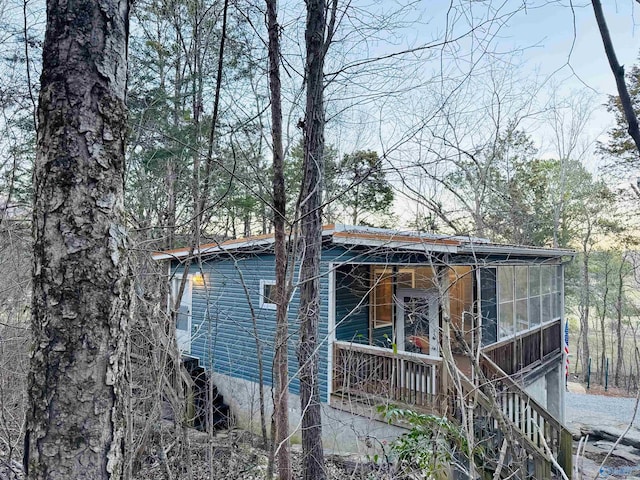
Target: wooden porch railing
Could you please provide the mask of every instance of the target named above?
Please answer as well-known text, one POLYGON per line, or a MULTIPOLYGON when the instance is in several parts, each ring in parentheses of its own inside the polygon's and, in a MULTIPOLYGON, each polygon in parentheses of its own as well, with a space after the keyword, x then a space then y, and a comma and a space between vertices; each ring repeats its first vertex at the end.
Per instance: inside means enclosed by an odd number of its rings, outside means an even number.
MULTIPOLYGON (((463 417, 458 399, 462 398, 473 418, 472 423, 475 437, 483 446, 485 465, 478 466, 496 470, 502 450, 507 449, 503 458, 504 478, 516 473, 506 459, 523 459, 530 478, 551 478, 551 466, 548 450, 571 479, 572 437, 568 430, 543 407, 531 397, 485 353, 480 356, 480 367, 485 381, 477 386, 463 375, 460 376, 462 392, 444 380, 442 360, 422 355, 402 352, 395 353, 389 349, 338 341, 333 343, 333 369, 332 394, 345 401, 371 406, 387 403, 398 403, 419 411, 445 415, 462 423, 463 417)), ((541 338, 545 337, 544 328, 538 332, 541 338)), ((540 355, 544 351, 541 344, 540 355)))
POLYGON ((360 400, 374 400, 379 403, 401 403, 423 411, 436 412, 440 410, 442 361, 422 355, 403 352, 395 353, 389 349, 337 341, 333 345, 334 353, 332 393, 344 397, 356 398, 360 400))
POLYGON ((486 355, 481 355, 480 365, 488 382, 482 390, 495 398, 502 414, 512 429, 517 431, 518 435, 525 438, 531 446, 546 458, 548 449, 570 478, 571 477, 572 465, 572 437, 569 431, 542 406, 486 355))
POLYGON ((536 329, 515 337, 501 341, 483 348, 483 353, 503 371, 509 375, 513 375, 541 362, 548 357, 561 351, 561 322, 558 320, 552 323, 542 325, 536 329))
MULTIPOLYGON (((473 433, 478 451, 475 459, 477 467, 488 474, 484 478, 495 478, 495 472, 500 469, 499 478, 542 479, 551 479, 551 465, 544 451, 532 443, 518 429, 514 428, 511 421, 502 412, 493 399, 492 395, 484 389, 477 387, 465 377, 461 377, 462 394, 466 405, 474 405, 470 411, 472 415, 473 433)), ((460 410, 455 405, 452 411, 452 416, 459 422, 463 421, 460 410)))

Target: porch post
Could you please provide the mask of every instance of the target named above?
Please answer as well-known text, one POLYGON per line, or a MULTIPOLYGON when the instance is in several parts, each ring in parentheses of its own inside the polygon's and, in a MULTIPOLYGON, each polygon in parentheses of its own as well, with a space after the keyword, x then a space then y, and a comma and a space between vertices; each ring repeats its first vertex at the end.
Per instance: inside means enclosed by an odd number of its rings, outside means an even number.
POLYGON ((454 413, 445 410, 453 405, 449 398, 450 393, 449 388, 450 378, 449 373, 449 369, 454 367, 454 361, 451 348, 450 335, 450 324, 451 320, 450 313, 450 306, 449 291, 450 285, 448 268, 445 266, 439 268, 439 292, 441 308, 441 314, 440 321, 442 330, 441 341, 441 348, 443 363, 441 385, 442 390, 440 393, 442 399, 441 406, 441 413, 451 415, 454 413))
POLYGON ((327 349, 327 396, 326 400, 327 404, 331 405, 331 396, 333 389, 334 363, 334 343, 336 339, 336 321, 335 317, 336 309, 335 295, 336 281, 336 264, 332 263, 328 263, 328 311, 327 326, 328 330, 327 341, 328 342, 327 349))

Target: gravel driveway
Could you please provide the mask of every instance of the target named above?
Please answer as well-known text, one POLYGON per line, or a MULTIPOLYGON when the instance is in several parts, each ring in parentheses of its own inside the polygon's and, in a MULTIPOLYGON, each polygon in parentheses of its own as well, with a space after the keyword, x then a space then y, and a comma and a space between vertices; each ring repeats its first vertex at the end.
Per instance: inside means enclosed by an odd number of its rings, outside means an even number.
MULTIPOLYGON (((614 397, 599 395, 581 394, 566 392, 565 402, 565 422, 568 426, 572 423, 597 427, 602 427, 608 425, 624 428, 632 418, 634 407, 636 402, 635 398, 614 397)), ((640 408, 634 421, 634 427, 640 428, 640 408)))

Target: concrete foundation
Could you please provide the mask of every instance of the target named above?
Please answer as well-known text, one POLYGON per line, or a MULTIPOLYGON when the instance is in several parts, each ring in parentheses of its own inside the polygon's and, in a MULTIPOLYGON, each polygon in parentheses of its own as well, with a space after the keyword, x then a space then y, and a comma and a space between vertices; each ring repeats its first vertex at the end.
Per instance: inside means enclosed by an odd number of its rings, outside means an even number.
POLYGON ((565 414, 565 402, 564 369, 560 360, 549 365, 543 370, 534 372, 534 374, 525 379, 525 391, 541 405, 547 409, 553 416, 561 422, 564 422, 565 414))
MULTIPOLYGON (((323 444, 327 453, 348 454, 346 453, 371 454, 381 450, 381 444, 392 441, 407 430, 387 423, 338 409, 323 402, 322 409, 323 444)), ((230 408, 238 426, 259 433, 260 429, 259 387, 256 383, 245 380, 214 373, 212 379, 218 390, 224 397, 225 402, 230 408)), ((289 418, 292 443, 300 443, 301 409, 299 396, 289 394, 289 418)), ((267 427, 269 431, 273 408, 272 391, 271 387, 265 387, 265 405, 267 417, 267 427)))

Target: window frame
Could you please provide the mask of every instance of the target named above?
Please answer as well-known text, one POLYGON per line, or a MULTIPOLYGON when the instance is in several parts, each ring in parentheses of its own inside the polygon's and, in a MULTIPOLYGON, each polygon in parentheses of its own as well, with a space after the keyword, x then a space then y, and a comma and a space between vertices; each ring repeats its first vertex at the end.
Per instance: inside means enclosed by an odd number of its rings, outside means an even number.
POLYGON ((394 288, 395 283, 394 280, 395 268, 392 266, 380 266, 372 265, 370 272, 370 277, 371 287, 369 303, 370 315, 369 314, 370 323, 370 327, 374 329, 393 327, 394 319, 394 305, 393 298, 395 293, 394 288), (391 282, 390 315, 389 320, 380 321, 376 317, 377 295, 377 288, 382 286, 382 280, 388 280, 391 282))
POLYGON ((562 299, 564 291, 562 263, 558 264, 533 263, 529 264, 514 263, 496 265, 496 306, 497 342, 525 334, 562 319, 564 315, 562 308, 562 299), (527 306, 528 328, 520 330, 518 328, 516 314, 517 302, 525 299, 517 299, 515 267, 527 267, 527 306), (503 267, 513 269, 511 280, 513 292, 513 299, 502 301, 500 297, 500 271, 503 267), (556 317, 552 304, 550 308, 550 319, 543 320, 543 298, 545 294, 549 296, 560 295, 560 305, 556 317), (502 308, 510 308, 513 313, 513 332, 508 334, 499 334, 503 328, 500 321, 502 308), (538 269, 539 282, 538 286, 539 290, 538 295, 532 295, 531 286, 531 268, 538 269), (537 324, 532 323, 531 307, 532 299, 537 299, 539 307, 539 319, 537 324), (550 287, 543 286, 543 279, 542 270, 544 266, 551 272, 550 287), (546 288, 551 288, 551 292, 547 293, 546 288))
POLYGON ((276 280, 266 279, 260 279, 260 290, 259 294, 260 300, 259 305, 261 309, 276 310, 277 308, 277 303, 273 303, 269 301, 264 301, 268 298, 265 294, 265 286, 276 286, 276 280))

